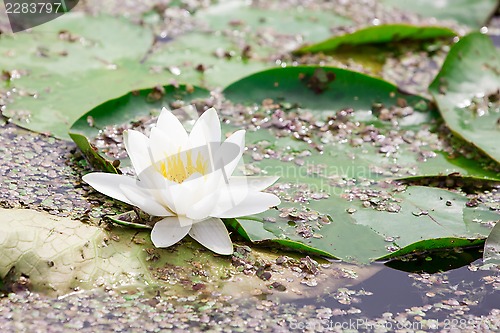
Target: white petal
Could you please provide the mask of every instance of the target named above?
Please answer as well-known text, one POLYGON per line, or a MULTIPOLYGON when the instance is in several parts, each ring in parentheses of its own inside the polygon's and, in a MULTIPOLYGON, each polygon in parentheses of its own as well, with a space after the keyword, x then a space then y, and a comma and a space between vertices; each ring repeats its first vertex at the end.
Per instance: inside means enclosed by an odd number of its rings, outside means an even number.
POLYGON ((182 239, 187 235, 191 228, 191 224, 183 225, 180 223, 178 217, 166 217, 160 221, 155 224, 151 233, 151 239, 155 247, 168 247, 176 243, 182 239))
POLYGON ((136 184, 140 187, 139 188, 147 193, 155 199, 155 201, 159 203, 170 211, 175 212, 173 208, 173 202, 170 196, 166 195, 169 186, 174 186, 179 185, 165 178, 153 167, 149 167, 143 171, 140 175, 138 175, 140 181, 136 184))
POLYGON ((150 154, 149 145, 149 139, 143 134, 137 131, 133 130, 128 130, 124 132, 124 141, 125 147, 130 158, 133 166, 137 174, 139 174, 152 165, 150 154))
POLYGON ((214 252, 223 255, 231 255, 233 252, 233 246, 228 232, 223 222, 218 218, 207 218, 209 219, 194 223, 189 233, 190 236, 204 246, 214 252))
POLYGON ((213 107, 204 112, 196 122, 189 136, 189 148, 204 147, 202 146, 210 145, 209 149, 214 145, 218 146, 221 140, 221 131, 220 122, 216 111, 213 107))
POLYGON ((136 179, 122 175, 107 173, 94 172, 96 173, 90 173, 83 176, 82 179, 96 190, 104 194, 113 198, 129 204, 134 205, 132 203, 125 195, 120 189, 120 185, 125 185, 131 187, 136 187, 136 179))
POLYGON ((140 181, 140 186, 146 189, 163 189, 165 186, 165 179, 161 173, 152 165, 147 168, 145 168, 139 175, 138 173, 138 177, 140 181))
POLYGON ((230 186, 247 186, 250 191, 261 191, 267 188, 276 182, 280 178, 277 176, 251 176, 247 177, 243 176, 234 176, 229 179, 230 186))
POLYGON ((194 220, 201 220, 209 217, 214 208, 214 205, 218 202, 219 192, 215 192, 207 195, 197 202, 191 206, 189 210, 187 211, 186 216, 194 220))
POLYGON ((274 194, 259 192, 250 192, 241 200, 237 201, 226 197, 224 202, 219 201, 216 208, 210 214, 210 216, 224 218, 229 218, 245 216, 261 213, 271 207, 279 205, 281 202, 279 198, 274 194))
MULTIPOLYGON (((160 201, 164 203, 172 211, 176 213, 176 215, 188 215, 187 212, 191 211, 194 204, 203 198, 206 188, 204 185, 205 181, 203 176, 196 172, 183 182, 181 184, 165 180, 165 186, 160 192, 161 197, 160 201)), ((207 214, 203 217, 209 216, 207 214)))
POLYGON ((175 215, 160 203, 156 201, 154 197, 146 191, 138 187, 132 187, 124 185, 120 185, 119 187, 132 204, 138 207, 145 212, 153 216, 172 216, 175 215))
POLYGON ((175 136, 170 136, 158 128, 155 127, 151 129, 150 140, 150 146, 152 158, 155 163, 163 161, 168 157, 172 155, 177 153, 182 150, 182 145, 185 145, 185 142, 181 144, 181 140, 178 141, 175 136))
POLYGON ((231 176, 241 159, 245 146, 245 130, 239 130, 233 134, 222 143, 219 149, 215 152, 214 157, 214 169, 221 169, 223 168, 227 176, 227 177, 231 176))
POLYGON ((181 146, 185 145, 189 136, 181 123, 175 115, 170 111, 165 108, 163 108, 161 113, 158 119, 156 127, 162 131, 165 134, 172 138, 181 146))

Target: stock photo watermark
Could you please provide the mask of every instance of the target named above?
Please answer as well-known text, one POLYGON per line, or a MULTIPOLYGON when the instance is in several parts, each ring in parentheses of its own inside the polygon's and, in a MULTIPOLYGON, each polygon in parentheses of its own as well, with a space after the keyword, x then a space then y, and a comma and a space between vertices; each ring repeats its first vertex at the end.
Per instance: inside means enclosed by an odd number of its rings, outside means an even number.
POLYGON ((447 329, 452 330, 476 329, 482 324, 476 320, 470 319, 459 319, 455 318, 447 319, 431 319, 419 321, 415 320, 392 321, 388 320, 381 320, 375 321, 362 318, 356 319, 336 320, 331 319, 325 320, 316 319, 298 320, 291 320, 287 323, 288 327, 291 331, 319 331, 317 332, 332 331, 357 330, 372 332, 381 331, 410 330, 414 331, 423 330, 427 331, 447 329))
POLYGON ((4 9, 9 21, 12 32, 16 33, 46 23, 55 19, 70 11, 72 9, 78 4, 78 0, 55 0, 49 1, 45 0, 4 0, 4 9))

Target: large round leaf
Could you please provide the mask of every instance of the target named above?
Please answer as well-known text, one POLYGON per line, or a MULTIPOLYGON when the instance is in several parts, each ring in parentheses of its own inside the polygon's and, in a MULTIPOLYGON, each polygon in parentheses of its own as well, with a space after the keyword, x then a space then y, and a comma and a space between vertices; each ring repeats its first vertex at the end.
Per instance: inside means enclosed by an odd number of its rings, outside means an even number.
MULTIPOLYGON (((481 223, 498 219, 499 215, 485 207, 469 208, 466 204, 469 200, 461 195, 440 189, 416 186, 408 188, 405 192, 393 194, 399 208, 399 212, 380 211, 370 207, 365 207, 360 200, 350 202, 334 193, 327 199, 308 201, 307 210, 329 215, 333 221, 325 223, 318 220, 298 221, 292 217, 283 217, 275 211, 271 210, 259 215, 260 219, 239 219, 230 221, 240 232, 254 242, 271 242, 305 251, 315 250, 314 252, 352 262, 364 263, 419 251, 468 246, 481 244, 491 230, 481 223)), ((280 208, 297 207, 296 203, 283 203, 280 208)))
POLYGON ((184 244, 181 251, 176 251, 175 255, 159 255, 159 251, 169 252, 173 250, 153 250, 153 245, 149 238, 149 232, 114 228, 112 232, 105 231, 101 228, 89 225, 76 221, 30 210, 14 209, 0 209, 0 225, 2 229, 0 236, 0 246, 2 253, 0 260, 0 279, 7 279, 15 281, 21 276, 29 278, 34 290, 60 295, 68 294, 79 288, 90 288, 102 286, 118 286, 130 284, 168 284, 170 290, 174 288, 176 294, 182 293, 184 286, 179 283, 175 288, 170 282, 174 279, 182 279, 184 284, 192 279, 199 281, 205 278, 194 275, 186 262, 196 260, 203 264, 213 262, 205 266, 206 275, 221 276, 230 265, 227 261, 206 251, 199 251, 199 246, 192 244, 184 244), (168 282, 164 282, 163 271, 166 266, 175 267, 175 277, 169 275, 168 282))

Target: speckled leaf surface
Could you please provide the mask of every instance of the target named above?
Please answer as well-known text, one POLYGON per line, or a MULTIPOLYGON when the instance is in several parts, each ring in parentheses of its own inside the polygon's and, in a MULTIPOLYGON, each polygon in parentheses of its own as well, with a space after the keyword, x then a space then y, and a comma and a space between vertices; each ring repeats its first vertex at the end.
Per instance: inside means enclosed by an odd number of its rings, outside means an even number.
POLYGON ((177 276, 183 276, 183 270, 189 269, 186 262, 195 258, 204 262, 212 262, 211 268, 217 275, 227 268, 227 263, 214 257, 205 251, 199 252, 199 246, 186 243, 175 257, 167 254, 173 250, 155 250, 149 238, 149 231, 139 231, 132 229, 114 228, 111 232, 77 221, 31 210, 13 209, 0 209, 0 223, 2 230, 0 237, 0 247, 2 255, 0 259, 0 278, 16 279, 22 275, 27 277, 35 290, 58 294, 65 294, 77 288, 89 288, 105 285, 109 286, 113 285, 117 286, 136 283, 145 284, 162 283, 161 268, 167 266, 174 268, 180 266, 176 271, 177 276), (164 252, 161 257, 157 251, 164 252))
MULTIPOLYGON (((239 27, 232 26, 227 18, 221 18, 219 9, 226 8, 227 4, 199 11, 196 18, 208 28, 178 36, 167 43, 156 43, 153 32, 144 25, 140 26, 125 19, 101 15, 94 17, 78 13, 71 13, 30 31, 4 37, 0 46, 0 52, 3 56, 0 70, 10 73, 12 79, 8 83, 12 89, 11 100, 3 114, 19 125, 34 131, 48 133, 59 138, 68 139, 67 132, 69 126, 85 112, 108 100, 122 95, 128 91, 172 83, 189 84, 212 88, 222 87, 235 80, 273 65, 272 54, 276 51, 274 46, 259 42, 256 34, 249 33, 248 26, 262 32, 272 29, 274 34, 294 39, 300 32, 308 41, 326 35, 330 27, 350 24, 349 19, 319 11, 309 11, 291 10, 287 11, 259 9, 242 2, 236 2, 237 12, 232 18, 238 17, 241 23, 239 27), (226 31, 237 29, 245 36, 242 40, 230 37, 226 31), (247 44, 252 50, 245 51, 247 44)), ((283 52, 291 51, 300 41, 294 41, 288 50, 279 50, 283 52)))
POLYGON ((213 88, 218 87, 222 87, 232 81, 261 70, 269 66, 266 62, 254 60, 246 60, 241 57, 241 48, 238 43, 232 41, 226 37, 212 32, 195 32, 184 35, 177 39, 167 44, 147 58, 146 64, 150 66, 160 66, 168 68, 176 74, 173 78, 178 82, 183 83, 191 83, 199 86, 213 88), (227 58, 225 58, 224 51, 235 55, 227 58), (221 56, 217 56, 217 50, 223 50, 221 56))
MULTIPOLYGON (((491 220, 498 216, 483 207, 475 209, 465 207, 466 197, 439 189, 419 187, 410 188, 407 194, 397 192, 393 185, 383 187, 375 181, 398 178, 445 176, 450 173, 480 179, 498 179, 497 174, 482 170, 481 165, 470 160, 453 159, 443 151, 439 151, 432 157, 422 160, 415 146, 405 145, 404 141, 397 141, 398 148, 389 155, 380 151, 381 147, 370 141, 352 145, 349 140, 322 143, 321 153, 312 148, 312 143, 288 137, 277 138, 272 129, 262 128, 247 133, 246 142, 248 146, 292 154, 306 153, 305 164, 293 159, 289 162, 274 158, 255 158, 249 151, 244 155, 245 162, 270 175, 280 175, 278 186, 283 186, 280 211, 271 210, 259 216, 226 221, 248 239, 256 242, 269 241, 298 250, 364 263, 391 255, 401 255, 415 251, 464 246, 483 241, 489 231, 473 219, 491 220), (381 205, 376 202, 367 204, 362 201, 350 202, 348 194, 354 185, 337 186, 333 184, 339 179, 370 184, 361 186, 361 190, 374 191, 376 197, 386 195, 386 202, 381 205), (311 223, 297 222, 296 217, 283 212, 289 210, 297 212, 314 212, 311 223), (400 222, 385 226, 385 220, 400 222), (310 197, 294 200, 295 196, 303 197, 308 192, 310 197), (353 239, 359 239, 363 246, 357 246, 353 239), (311 194, 320 194, 316 199, 311 194)), ((432 123, 436 115, 424 98, 399 92, 396 87, 384 81, 353 72, 336 68, 296 67, 283 69, 272 69, 252 75, 232 84, 223 91, 230 101, 246 104, 261 103, 266 98, 287 105, 297 105, 301 112, 308 111, 318 114, 320 119, 346 108, 353 108, 352 115, 341 121, 345 126, 349 119, 361 127, 353 127, 354 136, 362 134, 364 123, 375 124, 381 139, 396 131, 398 136, 410 131, 417 130, 432 123), (414 113, 398 120, 397 126, 390 122, 380 120, 371 110, 375 102, 389 108, 401 102, 414 107, 414 113)), ((128 95, 104 105, 83 116, 74 126, 74 130, 90 137, 95 136, 99 128, 133 122, 138 116, 158 113, 161 105, 145 105, 145 94, 128 95), (93 118, 97 128, 91 128, 87 122, 89 115, 93 118)), ((229 124, 223 126, 225 132, 234 131, 234 127, 229 124)))
POLYGON ((1 210, 0 212, 0 223, 3 230, 0 237, 0 246, 2 250, 2 255, 0 259, 0 277, 4 278, 13 268, 16 275, 23 274, 29 277, 33 285, 42 290, 69 292, 75 287, 84 285, 92 286, 100 276, 104 282, 112 282, 124 279, 136 278, 151 282, 151 277, 146 268, 144 248, 129 242, 116 242, 108 239, 108 234, 100 228, 84 224, 78 221, 71 220, 29 210, 1 210))
POLYGON ((32 130, 49 133, 57 137, 67 139, 67 129, 83 113, 107 100, 121 95, 131 90, 169 83, 173 76, 168 73, 152 73, 149 66, 141 64, 141 60, 145 55, 153 42, 153 35, 151 31, 133 24, 126 20, 103 15, 91 17, 78 13, 71 13, 36 28, 29 32, 23 32, 1 38, 0 52, 3 56, 0 69, 9 72, 16 71, 21 77, 12 79, 9 85, 17 91, 11 95, 12 101, 3 113, 11 118, 15 123, 32 130))
POLYGON ((385 25, 373 26, 358 30, 352 33, 333 37, 320 42, 302 47, 294 52, 301 54, 309 52, 314 53, 320 52, 327 53, 332 52, 340 47, 347 46, 352 47, 364 45, 381 44, 385 44, 393 42, 414 41, 441 38, 449 38, 457 35, 454 31, 447 28, 435 26, 426 26, 422 27, 405 24, 387 24, 385 25))
MULTIPOLYGON (((304 110, 331 116, 334 112, 347 108, 352 108, 354 112, 353 119, 362 123, 373 124, 386 136, 392 128, 390 123, 379 120, 372 110, 375 103, 379 103, 388 108, 396 106, 398 99, 416 109, 414 113, 401 119, 398 128, 402 137, 407 130, 416 132, 428 125, 432 131, 436 114, 435 110, 429 108, 427 100, 419 96, 404 94, 398 91, 397 87, 385 81, 355 72, 331 67, 299 66, 300 67, 271 69, 254 74, 233 83, 224 89, 225 97, 234 102, 246 104, 260 103, 266 99, 270 99, 290 105, 297 105, 304 110), (327 79, 328 74, 333 80, 327 79)), ((319 164, 333 165, 336 175, 348 177, 378 178, 382 177, 399 178, 445 176, 456 172, 458 176, 491 180, 500 180, 500 174, 486 170, 478 161, 461 157, 453 157, 444 151, 440 151, 431 147, 423 147, 427 152, 432 154, 433 158, 424 158, 415 151, 415 147, 402 141, 398 145, 398 149, 390 154, 381 153, 381 147, 368 143, 352 144, 348 142, 325 144, 323 154, 315 154, 313 149, 303 142, 288 138, 281 138, 277 140, 265 130, 247 134, 247 142, 269 141, 271 146, 286 147, 291 146, 298 150, 309 150, 314 153, 306 160, 319 164), (394 172, 385 172, 380 169, 387 170, 398 170, 394 172)), ((356 138, 363 136, 358 134, 351 137, 356 138)))
POLYGON ((500 53, 493 45, 490 38, 477 32, 464 37, 452 47, 440 72, 429 88, 437 103, 440 111, 448 127, 455 133, 474 145, 495 160, 500 163, 499 129, 498 124, 500 117, 500 53))
POLYGON ((453 20, 457 22, 468 26, 472 28, 477 28, 482 27, 493 13, 498 4, 498 0, 442 0, 438 1, 434 0, 416 0, 412 1, 390 0, 381 0, 382 3, 391 6, 427 17, 433 17, 444 20, 453 20))
POLYGON ((494 267, 500 268, 500 223, 497 223, 493 228, 488 236, 485 243, 483 259, 484 263, 487 267, 493 266, 494 267))
MULTIPOLYGON (((320 221, 308 222, 299 222, 292 218, 280 217, 276 211, 269 211, 259 215, 260 219, 238 219, 238 224, 231 222, 239 231, 255 242, 271 242, 305 251, 310 251, 323 254, 350 262, 365 263, 379 259, 386 259, 390 257, 399 256, 417 251, 468 246, 479 244, 484 241, 491 229, 486 226, 486 222, 494 221, 499 218, 498 214, 482 206, 472 208, 466 207, 467 197, 441 189, 414 186, 401 193, 394 194, 394 204, 399 206, 399 212, 378 211, 372 207, 364 207, 361 201, 350 201, 333 194, 328 199, 312 200, 307 203, 307 210, 329 216, 332 221, 325 223, 320 221), (304 237, 305 232, 309 233, 308 238, 304 237), (295 246, 296 242, 302 246, 295 246)), ((286 202, 281 208, 298 206, 286 202)))

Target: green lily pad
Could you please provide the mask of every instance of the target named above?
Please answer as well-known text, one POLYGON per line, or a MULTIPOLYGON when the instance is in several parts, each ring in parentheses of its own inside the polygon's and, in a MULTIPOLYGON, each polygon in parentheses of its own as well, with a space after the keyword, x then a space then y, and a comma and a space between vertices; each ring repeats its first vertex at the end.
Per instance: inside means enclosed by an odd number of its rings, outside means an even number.
MULTIPOLYGON (((296 43, 297 35, 301 35, 304 40, 312 42, 326 38, 329 34, 329 28, 336 26, 345 26, 353 23, 348 19, 337 15, 316 10, 294 9, 283 10, 279 8, 269 9, 261 8, 243 1, 232 1, 221 3, 196 12, 195 17, 200 22, 207 23, 207 32, 199 31, 185 34, 176 39, 157 48, 152 54, 147 57, 146 63, 152 66, 159 66, 171 69, 176 75, 175 79, 181 83, 190 83, 204 87, 223 87, 232 82, 253 73, 275 65, 273 56, 276 52, 276 46, 267 40, 283 38, 289 38, 291 44, 296 43)), ((280 50, 280 52, 292 51, 293 46, 288 50, 280 50)))
MULTIPOLYGON (((251 75, 226 87, 223 92, 226 97, 233 102, 245 104, 258 104, 267 99, 286 105, 297 105, 302 109, 321 115, 331 115, 335 112, 348 108, 354 109, 353 118, 361 123, 375 125, 382 135, 388 135, 391 130, 399 130, 401 136, 408 131, 417 132, 427 125, 431 132, 435 131, 433 124, 436 114, 425 98, 400 92, 397 87, 385 81, 355 72, 331 67, 299 66, 297 67, 271 69, 251 75), (393 128, 391 124, 378 119, 372 110, 376 104, 388 108, 395 106, 402 101, 416 110, 412 115, 402 118, 397 128, 393 128)), ((429 148, 419 154, 411 144, 400 143, 395 153, 385 154, 380 152, 381 147, 370 143, 360 143, 354 146, 347 142, 328 144, 323 144, 323 154, 318 154, 306 143, 288 138, 275 139, 272 133, 261 131, 247 133, 247 142, 269 141, 271 146, 277 145, 281 147, 295 146, 297 150, 309 150, 314 153, 306 160, 312 163, 332 165, 336 169, 335 174, 345 177, 381 178, 386 177, 402 179, 406 178, 454 175, 489 180, 500 180, 500 175, 495 171, 487 171, 481 163, 472 159, 452 156, 445 152, 429 148), (397 171, 393 173, 375 171, 377 165, 387 170, 392 169, 397 171), (421 158, 426 151, 434 157, 428 158, 421 158)), ((354 134, 353 138, 362 136, 354 134)))
MULTIPOLYGON (((318 253, 350 262, 367 263, 371 261, 399 256, 411 253, 436 249, 460 247, 481 244, 490 232, 489 228, 481 223, 498 219, 498 214, 485 207, 470 208, 466 206, 467 198, 461 195, 441 189, 416 186, 394 195, 395 201, 399 208, 399 212, 378 211, 371 207, 364 207, 361 201, 349 201, 333 194, 327 199, 308 201, 307 209, 331 216, 331 222, 312 221, 299 221, 290 217, 281 217, 272 210, 259 215, 260 219, 238 219, 232 223, 242 235, 257 243, 275 243, 285 246, 307 251, 311 248, 318 253)), ((284 203, 280 208, 294 207, 292 203, 284 203)))
POLYGON ((169 107, 170 103, 177 100, 180 100, 188 102, 195 99, 209 96, 209 92, 204 89, 196 87, 182 85, 178 87, 169 84, 169 86, 146 89, 131 92, 123 96, 106 102, 96 107, 76 121, 71 127, 69 135, 77 145, 91 165, 96 169, 113 173, 117 173, 116 166, 103 153, 99 154, 98 150, 90 144, 89 138, 94 138, 103 128, 107 126, 124 124, 138 118, 154 114, 158 114, 163 107, 169 107))
MULTIPOLYGON (((344 108, 352 108, 358 111, 371 111, 374 103, 380 103, 386 105, 395 105, 398 98, 403 98, 407 104, 419 110, 428 110, 427 102, 425 98, 400 92, 396 86, 384 80, 368 76, 357 72, 333 67, 307 66, 297 66, 286 68, 275 68, 256 73, 232 83, 223 90, 224 95, 233 102, 246 104, 251 103, 259 103, 269 98, 277 102, 285 102, 320 111, 334 110, 344 108)), ((433 118, 433 113, 427 112, 423 117, 417 120, 422 122, 429 121, 433 118)), ((370 121, 376 121, 376 117, 369 117, 370 113, 365 120, 370 121)))
POLYGON ((415 0, 410 2, 397 0, 380 0, 384 4, 396 7, 402 10, 415 13, 427 17, 434 17, 443 20, 453 20, 459 23, 464 24, 472 28, 479 28, 486 24, 490 17, 494 14, 495 10, 498 6, 498 0, 455 0, 451 1, 419 0, 415 0))
POLYGON ((487 267, 492 265, 500 268, 500 223, 497 222, 493 229, 491 231, 486 240, 484 249, 483 262, 487 267))
POLYGON ((17 73, 21 76, 8 82, 11 88, 16 88, 17 93, 12 94, 13 100, 2 113, 18 125, 36 131, 49 133, 59 138, 68 139, 67 132, 70 125, 84 113, 105 101, 123 94, 131 90, 147 88, 159 84, 168 84, 174 76, 167 73, 152 73, 149 66, 141 64, 141 60, 153 43, 153 34, 148 29, 135 25, 124 19, 100 15, 96 17, 87 16, 81 13, 69 13, 44 25, 33 28, 31 32, 21 32, 11 36, 2 37, 0 52, 3 56, 0 70, 17 73))
POLYGON ((429 88, 447 125, 454 133, 475 146, 496 161, 500 163, 500 148, 498 144, 500 113, 500 53, 493 45, 489 37, 478 33, 474 33, 464 37, 452 47, 440 72, 429 88))
POLYGON ((458 35, 452 30, 444 27, 422 26, 416 26, 405 24, 386 24, 364 28, 351 33, 330 38, 315 44, 303 46, 294 52, 298 54, 323 52, 324 53, 332 52, 341 47, 349 46, 352 47, 364 45, 383 44, 394 42, 400 42, 412 40, 415 41, 442 38, 449 38, 458 35))

